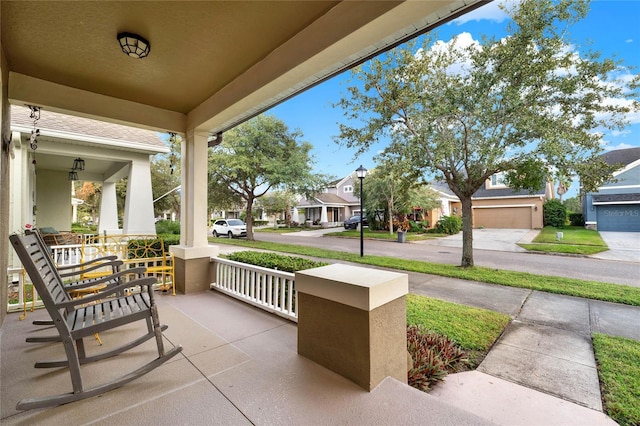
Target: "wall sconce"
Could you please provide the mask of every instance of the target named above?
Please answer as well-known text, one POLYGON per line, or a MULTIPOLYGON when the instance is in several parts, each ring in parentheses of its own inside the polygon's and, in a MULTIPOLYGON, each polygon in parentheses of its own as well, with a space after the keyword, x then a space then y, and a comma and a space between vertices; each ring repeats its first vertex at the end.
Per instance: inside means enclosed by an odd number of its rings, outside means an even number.
POLYGON ((117 34, 117 38, 121 47, 122 51, 129 56, 134 58, 141 59, 149 55, 150 49, 150 45, 148 41, 142 37, 136 34, 125 32, 117 34))
POLYGON ((72 171, 73 170, 77 170, 84 171, 85 169, 85 162, 84 160, 80 158, 76 158, 73 163, 72 171))
POLYGON ((536 204, 534 207, 534 211, 538 211, 538 207, 536 204))
POLYGON ((77 172, 75 170, 71 170, 68 175, 68 180, 71 181, 75 181, 79 180, 77 172))

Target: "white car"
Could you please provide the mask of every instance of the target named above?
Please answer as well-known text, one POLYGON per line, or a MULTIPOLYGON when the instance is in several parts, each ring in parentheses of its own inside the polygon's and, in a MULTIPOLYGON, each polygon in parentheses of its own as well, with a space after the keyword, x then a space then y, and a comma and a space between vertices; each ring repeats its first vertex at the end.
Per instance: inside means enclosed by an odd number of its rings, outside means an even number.
POLYGON ((222 235, 226 235, 230 238, 237 237, 246 237, 247 234, 246 229, 246 224, 242 220, 236 219, 223 219, 215 221, 213 228, 213 236, 218 237, 222 235))

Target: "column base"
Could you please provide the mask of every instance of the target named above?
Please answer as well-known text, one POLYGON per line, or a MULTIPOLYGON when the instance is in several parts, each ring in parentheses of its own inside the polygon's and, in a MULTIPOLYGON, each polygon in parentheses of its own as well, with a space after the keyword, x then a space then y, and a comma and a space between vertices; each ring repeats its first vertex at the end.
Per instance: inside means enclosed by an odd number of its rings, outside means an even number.
POLYGON ((176 290, 178 293, 187 294, 206 291, 210 290, 210 285, 214 278, 215 271, 210 260, 213 257, 217 256, 219 251, 216 246, 196 247, 170 246, 170 250, 174 255, 174 278, 176 281, 176 290))

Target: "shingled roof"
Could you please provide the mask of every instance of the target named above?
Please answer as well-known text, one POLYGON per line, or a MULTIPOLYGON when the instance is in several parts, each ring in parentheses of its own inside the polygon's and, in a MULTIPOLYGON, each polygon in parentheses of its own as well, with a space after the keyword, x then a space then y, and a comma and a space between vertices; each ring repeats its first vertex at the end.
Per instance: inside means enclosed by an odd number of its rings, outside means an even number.
POLYGON ((601 155, 604 161, 610 164, 622 164, 626 166, 636 161, 640 160, 640 147, 634 147, 625 149, 613 150, 605 153, 601 155))
MULTIPOLYGON (((161 148, 161 152, 166 151, 166 146, 156 132, 139 128, 110 123, 92 119, 58 113, 42 109, 37 125, 37 129, 55 131, 78 135, 93 136, 101 138, 121 141, 139 145, 146 145, 161 148)), ((11 122, 12 126, 22 126, 30 128, 33 126, 33 121, 30 117, 30 110, 25 106, 11 105, 11 122)))

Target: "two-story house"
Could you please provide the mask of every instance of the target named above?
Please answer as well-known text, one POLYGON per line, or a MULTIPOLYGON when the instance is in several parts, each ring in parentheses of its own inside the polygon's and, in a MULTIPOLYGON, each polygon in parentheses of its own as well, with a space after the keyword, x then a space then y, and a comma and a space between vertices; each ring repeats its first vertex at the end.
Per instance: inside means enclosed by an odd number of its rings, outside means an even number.
POLYGON ((341 179, 330 182, 322 192, 309 199, 304 198, 299 201, 294 212, 294 217, 297 212, 300 223, 309 222, 327 227, 338 226, 352 215, 360 212, 360 199, 354 195, 354 187, 359 183, 354 173, 341 179))
POLYGON ((640 147, 626 149, 614 150, 603 154, 602 158, 609 164, 621 164, 622 168, 613 173, 615 181, 605 183, 595 192, 586 193, 583 199, 583 212, 586 227, 600 231, 640 232, 640 147))

